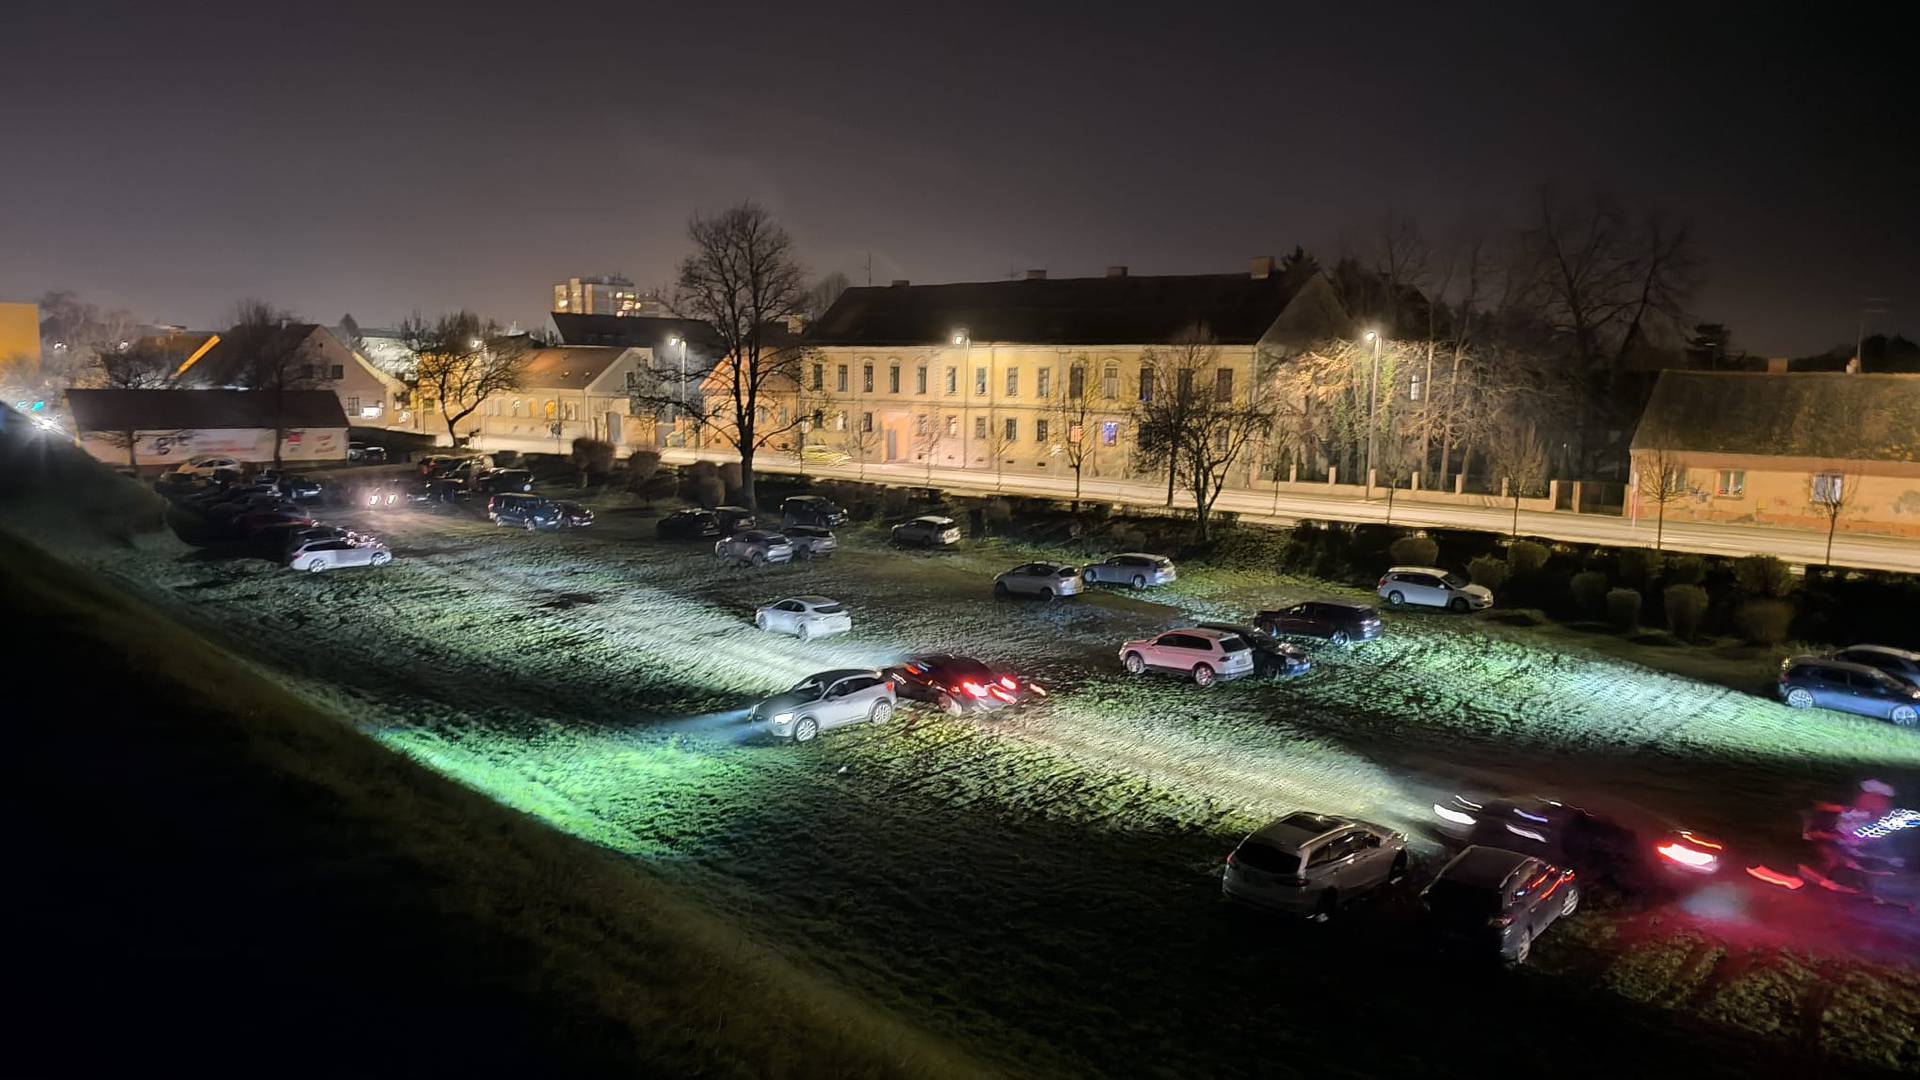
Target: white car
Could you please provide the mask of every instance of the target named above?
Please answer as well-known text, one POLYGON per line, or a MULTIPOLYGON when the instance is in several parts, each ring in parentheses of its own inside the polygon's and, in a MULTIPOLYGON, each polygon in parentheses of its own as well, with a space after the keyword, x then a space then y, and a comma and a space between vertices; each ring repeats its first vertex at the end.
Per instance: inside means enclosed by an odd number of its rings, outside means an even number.
POLYGON ((1443 608, 1461 613, 1489 608, 1495 600, 1491 591, 1455 574, 1434 567, 1392 567, 1378 582, 1377 595, 1395 607, 1411 604, 1443 608))
POLYGON ((755 625, 762 630, 795 635, 802 642, 812 638, 847 633, 851 631, 851 617, 845 605, 824 596, 807 595, 784 599, 758 609, 755 615, 755 625))
POLYGON ((1253 647, 1243 638, 1234 632, 1205 628, 1182 628, 1162 634, 1155 638, 1127 642, 1120 648, 1120 657, 1125 668, 1130 674, 1140 674, 1151 668, 1188 674, 1200 687, 1209 687, 1219 680, 1236 678, 1254 673, 1253 647))
POLYGON ((386 546, 370 538, 333 537, 312 539, 293 549, 288 556, 288 564, 292 569, 316 572, 351 566, 381 566, 391 561, 393 555, 386 546))
POLYGON ((761 702, 750 712, 749 723, 765 726, 771 735, 797 743, 807 743, 824 730, 863 722, 884 723, 892 716, 896 702, 895 683, 879 670, 843 669, 820 673, 806 679, 785 692, 761 702))
POLYGON ((181 463, 172 471, 186 475, 211 475, 218 471, 225 470, 238 471, 241 467, 238 461, 229 457, 197 457, 181 463))
POLYGON ((1121 553, 1083 568, 1085 582, 1128 585, 1137 589, 1167 584, 1177 580, 1177 570, 1173 562, 1165 556, 1142 553, 1121 553))

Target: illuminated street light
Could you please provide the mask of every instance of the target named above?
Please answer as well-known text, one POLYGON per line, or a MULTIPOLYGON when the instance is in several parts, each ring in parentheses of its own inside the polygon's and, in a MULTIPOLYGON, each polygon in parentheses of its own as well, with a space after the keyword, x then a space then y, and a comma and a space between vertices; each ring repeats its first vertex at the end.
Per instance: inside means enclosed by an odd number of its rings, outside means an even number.
POLYGON ((958 346, 967 345, 969 341, 966 330, 962 329, 954 332, 952 339, 952 344, 958 346))

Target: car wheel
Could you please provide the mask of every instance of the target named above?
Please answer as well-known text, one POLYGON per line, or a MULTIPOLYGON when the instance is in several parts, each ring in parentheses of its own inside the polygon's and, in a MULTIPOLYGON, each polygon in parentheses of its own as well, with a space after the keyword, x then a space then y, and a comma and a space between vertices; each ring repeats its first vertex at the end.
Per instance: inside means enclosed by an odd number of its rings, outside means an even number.
POLYGON ((765 556, 761 552, 755 551, 749 555, 747 562, 752 566, 758 567, 764 565, 765 561, 765 556))
POLYGON ((1810 691, 1804 688, 1797 687, 1790 690, 1786 696, 1786 702, 1791 708, 1802 709, 1812 708, 1814 702, 1814 698, 1810 691))
POLYGON ((536 531, 536 526, 533 520, 529 519, 524 524, 525 531, 532 532, 536 531))
POLYGON ((938 707, 946 714, 955 716, 960 715, 963 710, 960 700, 952 695, 943 693, 938 700, 938 707))
POLYGON ((1131 582, 1132 587, 1136 589, 1143 589, 1146 584, 1144 576, 1136 574, 1132 577, 1131 582))
POLYGON ((1404 852, 1396 855, 1391 866, 1387 880, 1387 884, 1398 884, 1404 881, 1406 877, 1408 862, 1404 852))
POLYGON ((893 709, 892 703, 883 700, 875 703, 869 717, 871 723, 878 724, 883 724, 889 721, 892 715, 893 709))
POLYGON ((374 554, 370 560, 372 565, 379 566, 385 565, 391 561, 391 554, 384 552, 374 554))
POLYGON ((308 562, 306 569, 310 572, 317 573, 325 571, 328 567, 327 563, 323 560, 319 559, 313 559, 308 562))
POLYGON ((1005 599, 1010 595, 1010 591, 1004 582, 995 582, 993 589, 993 593, 996 598, 1005 599))
POLYGON ((1329 921, 1338 913, 1338 898, 1336 890, 1328 888, 1321 893, 1313 914, 1310 917, 1312 921, 1319 923, 1325 923, 1329 921))
POLYGON ((1523 931, 1512 953, 1507 959, 1512 965, 1524 965, 1530 956, 1531 940, 1531 934, 1523 931))
POLYGON ((1403 605, 1404 601, 1404 596, 1400 591, 1396 590, 1390 592, 1387 598, 1390 605, 1396 607, 1403 605))
POLYGON ((1138 653, 1130 652, 1123 657, 1123 665, 1128 673, 1137 675, 1142 673, 1146 666, 1142 657, 1138 653))
POLYGON ((768 621, 767 616, 763 613, 757 613, 755 617, 755 624, 758 630, 766 631, 768 627, 768 621))
POLYGON ((1915 726, 1916 722, 1920 722, 1920 713, 1912 706, 1898 706, 1890 711, 1889 719, 1893 724, 1903 727, 1910 727, 1915 726))
POLYGON ((1195 665, 1192 672, 1194 682, 1201 687, 1210 687, 1216 682, 1216 673, 1210 665, 1203 663, 1195 665))
POLYGON ((1330 636, 1328 640, 1332 645, 1342 647, 1348 644, 1349 640, 1348 635, 1343 631, 1335 630, 1330 636))
POLYGON ((1057 594, 1053 588, 1048 587, 1043 590, 1045 599, 1050 603, 1057 599, 1057 594))
POLYGON ((1577 886, 1569 886, 1568 893, 1561 909, 1561 917, 1572 916, 1579 906, 1580 894, 1577 886))
POLYGON ((802 623, 796 628, 796 636, 797 640, 803 643, 808 641, 811 636, 811 631, 808 624, 802 623))
POLYGON ((818 725, 813 717, 803 717, 797 723, 790 739, 796 744, 802 744, 812 741, 818 733, 818 725))
POLYGON ((1464 614, 1468 612, 1469 608, 1468 602, 1463 598, 1454 598, 1449 605, 1452 611, 1459 614, 1464 614))

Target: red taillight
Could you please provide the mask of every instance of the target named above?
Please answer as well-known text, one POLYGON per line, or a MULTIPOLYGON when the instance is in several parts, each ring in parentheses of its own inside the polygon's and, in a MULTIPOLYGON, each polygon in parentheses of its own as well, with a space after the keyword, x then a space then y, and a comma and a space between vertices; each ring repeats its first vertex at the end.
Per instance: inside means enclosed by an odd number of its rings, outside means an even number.
POLYGON ((1016 700, 1013 694, 998 686, 990 688, 992 694, 996 697, 1008 703, 1012 703, 1016 700))
POLYGON ((1763 882, 1790 890, 1796 890, 1802 887, 1804 883, 1800 878, 1777 872, 1763 866, 1753 866, 1746 869, 1749 875, 1763 882))
POLYGON ((977 699, 984 698, 988 695, 986 688, 977 682, 969 681, 964 681, 961 688, 968 694, 977 699))
POLYGON ((1695 870, 1707 870, 1713 868, 1718 858, 1710 852, 1699 850, 1677 841, 1657 846, 1655 850, 1662 857, 1685 868, 1695 870))
POLYGON ((1388 578, 1383 576, 1377 583, 1376 588, 1382 588, 1388 583, 1388 578))
POLYGON ((889 692, 895 692, 895 683, 891 680, 887 680, 884 684, 884 688, 889 692))

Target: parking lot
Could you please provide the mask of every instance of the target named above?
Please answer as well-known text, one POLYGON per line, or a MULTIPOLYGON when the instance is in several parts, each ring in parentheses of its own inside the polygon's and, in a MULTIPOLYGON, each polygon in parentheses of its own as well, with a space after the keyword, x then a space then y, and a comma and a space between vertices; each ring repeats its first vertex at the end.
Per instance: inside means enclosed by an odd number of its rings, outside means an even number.
POLYGON ((1432 1041, 1464 1036, 1432 999, 1498 995, 1501 1037, 1543 1054, 1564 1050, 1565 1027, 1532 1022, 1567 1009, 1592 1011, 1610 1033, 1580 1050, 1597 1060, 1661 1055, 1715 1072, 1752 1051, 1723 1033, 1804 1034, 1844 1060, 1913 1066, 1920 1007, 1910 923, 1757 897, 1746 889, 1652 908, 1599 897, 1535 946, 1532 970, 1509 974, 1433 953, 1419 932, 1410 890, 1375 896, 1326 926, 1296 925, 1226 907, 1219 899, 1220 862, 1242 834, 1300 807, 1362 817, 1410 834, 1417 886, 1439 866, 1427 808, 1452 790, 1533 791, 1676 822, 1757 850, 1791 852, 1801 805, 1842 794, 1867 770, 1920 783, 1920 739, 1886 725, 1835 714, 1791 712, 1766 698, 1546 644, 1541 636, 1479 616, 1390 614, 1384 639, 1349 649, 1315 648, 1312 672, 1289 682, 1242 680, 1202 690, 1179 678, 1123 674, 1117 644, 1198 617, 1241 619, 1256 608, 1337 589, 1252 571, 1184 567, 1176 585, 1144 592, 1103 588, 1056 603, 993 599, 992 574, 1040 553, 988 540, 937 553, 892 550, 877 527, 846 528, 832 560, 752 569, 721 565, 706 544, 655 539, 659 512, 607 499, 590 531, 536 534, 496 528, 469 510, 340 511, 329 519, 381 536, 396 558, 382 568, 309 576, 260 559, 160 542, 88 557, 131 587, 211 627, 389 746, 527 813, 635 859, 781 950, 1013 1071, 1260 1074, 1308 1061, 1365 1074, 1417 1069, 1432 1041), (741 722, 750 704, 820 669, 882 665, 927 650, 973 654, 1044 682, 1053 696, 1035 709, 953 718, 913 706, 884 726, 831 731, 806 748, 775 744, 741 722), (852 607, 853 633, 807 644, 754 629, 754 608, 796 593, 823 593, 852 607), (1334 1020, 1355 1023, 1345 1055, 1330 1052, 1334 1020), (1673 1027, 1674 1012, 1709 1024, 1673 1027))

